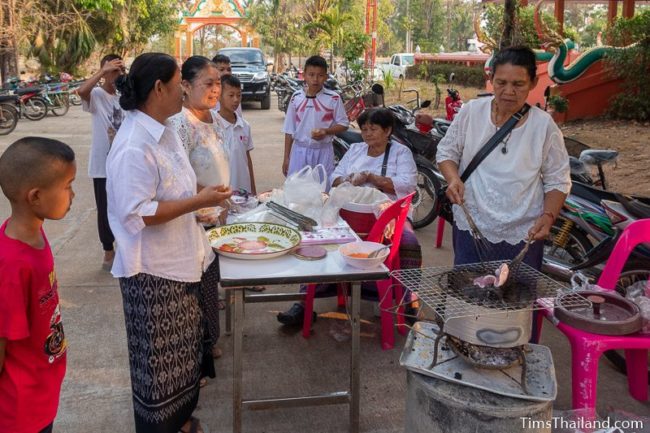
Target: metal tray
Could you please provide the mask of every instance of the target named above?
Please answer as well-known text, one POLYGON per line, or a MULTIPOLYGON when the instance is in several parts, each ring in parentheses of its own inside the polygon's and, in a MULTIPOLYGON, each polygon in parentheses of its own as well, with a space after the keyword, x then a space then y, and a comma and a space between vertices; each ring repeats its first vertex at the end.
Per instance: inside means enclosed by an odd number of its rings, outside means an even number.
POLYGON ((503 370, 493 370, 477 368, 469 364, 459 357, 450 349, 445 350, 446 346, 445 339, 441 339, 437 365, 430 369, 434 350, 434 341, 439 330, 435 324, 426 322, 417 322, 409 334, 400 358, 400 364, 410 370, 425 375, 510 397, 534 401, 554 401, 557 395, 557 386, 552 355, 549 348, 541 345, 529 344, 530 352, 526 353, 527 371, 527 383, 529 394, 525 394, 520 386, 521 366, 516 366, 503 370), (457 378, 459 373, 463 379, 457 378))

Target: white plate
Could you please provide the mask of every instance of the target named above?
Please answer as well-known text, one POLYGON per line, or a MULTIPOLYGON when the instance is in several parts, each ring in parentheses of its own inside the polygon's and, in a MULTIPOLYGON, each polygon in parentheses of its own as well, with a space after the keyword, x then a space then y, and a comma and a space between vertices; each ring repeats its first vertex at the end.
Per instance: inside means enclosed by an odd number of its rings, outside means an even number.
POLYGON ((301 240, 299 232, 294 229, 277 224, 252 222, 248 223, 229 224, 211 229, 206 232, 211 245, 219 254, 227 257, 250 260, 265 259, 281 256, 289 252, 299 244, 301 240))

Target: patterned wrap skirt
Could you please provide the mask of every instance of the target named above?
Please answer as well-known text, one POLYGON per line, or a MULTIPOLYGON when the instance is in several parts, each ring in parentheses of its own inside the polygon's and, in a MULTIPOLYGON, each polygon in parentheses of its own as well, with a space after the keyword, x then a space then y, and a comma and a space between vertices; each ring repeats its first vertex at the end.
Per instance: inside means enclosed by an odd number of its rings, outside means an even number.
POLYGON ((214 365, 210 351, 211 341, 201 305, 202 285, 211 280, 218 279, 218 265, 212 263, 199 283, 179 282, 141 273, 131 277, 119 279, 123 300, 128 346, 136 433, 177 433, 195 410, 199 396, 199 379, 205 376, 214 377, 214 365))

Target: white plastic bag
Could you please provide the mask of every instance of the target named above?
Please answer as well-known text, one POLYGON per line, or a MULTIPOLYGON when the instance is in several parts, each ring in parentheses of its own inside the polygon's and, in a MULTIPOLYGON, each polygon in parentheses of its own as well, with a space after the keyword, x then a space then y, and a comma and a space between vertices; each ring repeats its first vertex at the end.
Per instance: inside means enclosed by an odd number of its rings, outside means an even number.
POLYGON ((322 194, 325 190, 327 185, 327 174, 323 165, 319 164, 314 167, 306 166, 299 171, 289 176, 285 181, 283 189, 285 205, 289 208, 301 214, 313 218, 320 223, 323 206, 323 201, 322 194))
MULTIPOLYGON (((190 163, 196 175, 197 183, 202 186, 211 187, 230 184, 230 171, 228 161, 217 156, 217 149, 202 145, 197 145, 190 151, 189 156, 190 163)), ((225 223, 226 209, 220 206, 203 208, 195 212, 197 218, 204 226, 210 226, 225 223)))
POLYGON ((387 195, 375 188, 370 187, 354 186, 346 181, 337 187, 331 189, 329 198, 325 204, 322 213, 322 222, 323 226, 332 226, 336 224, 338 220, 338 215, 341 208, 348 208, 348 210, 358 210, 364 208, 378 216, 382 210, 382 205, 392 202, 387 195), (356 207, 354 209, 350 206, 356 207))
POLYGON ((619 295, 616 291, 606 289, 601 287, 596 284, 591 283, 587 276, 580 272, 576 272, 570 279, 572 291, 593 291, 606 292, 619 295))

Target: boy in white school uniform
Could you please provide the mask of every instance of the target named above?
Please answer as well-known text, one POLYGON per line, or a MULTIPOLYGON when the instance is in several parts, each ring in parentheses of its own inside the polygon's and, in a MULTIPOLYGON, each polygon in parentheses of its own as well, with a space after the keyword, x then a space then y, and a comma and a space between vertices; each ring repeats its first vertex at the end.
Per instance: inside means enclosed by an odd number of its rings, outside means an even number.
POLYGON ((286 177, 300 170, 307 165, 312 167, 318 164, 323 164, 329 177, 334 169, 333 136, 348 129, 349 123, 340 94, 322 87, 327 79, 328 65, 324 58, 317 56, 312 56, 305 62, 304 75, 306 88, 295 93, 292 97, 288 107, 282 132, 285 132, 285 146, 282 170, 286 177))
MULTIPOLYGON (((228 56, 222 54, 218 54, 213 57, 212 61, 216 66, 219 77, 226 75, 232 75, 232 69, 230 59, 228 56)), ((241 97, 240 99, 240 103, 236 109, 236 113, 239 117, 243 117, 242 109, 241 104, 241 97)), ((216 114, 220 109, 221 105, 220 101, 217 101, 214 111, 216 114)))
POLYGON ((250 152, 254 148, 252 139, 250 126, 237 111, 241 101, 241 83, 238 78, 232 75, 221 75, 221 86, 220 107, 217 118, 224 134, 224 146, 229 157, 230 173, 230 185, 233 191, 242 190, 252 194, 256 194, 255 182, 252 162, 250 152))

